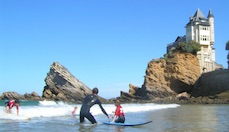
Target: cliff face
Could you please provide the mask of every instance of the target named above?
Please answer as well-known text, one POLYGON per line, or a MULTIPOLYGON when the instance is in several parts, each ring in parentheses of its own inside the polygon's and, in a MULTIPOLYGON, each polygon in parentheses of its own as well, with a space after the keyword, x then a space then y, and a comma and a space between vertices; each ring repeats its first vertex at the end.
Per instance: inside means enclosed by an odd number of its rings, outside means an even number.
MULTIPOLYGON (((163 59, 153 60, 148 63, 148 66, 146 70, 146 74, 145 76, 144 83, 141 88, 136 91, 133 95, 138 96, 143 96, 148 98, 163 97, 171 96, 184 92, 191 92, 196 81, 200 75, 200 69, 198 59, 196 56, 190 53, 182 53, 178 52, 168 56, 167 62, 165 59, 163 59)), ((130 92, 131 90, 133 91, 133 88, 130 88, 130 92)), ((132 95, 133 92, 128 94, 132 95)), ((124 95, 123 92, 121 96, 124 95)))
POLYGON ((174 53, 173 55, 169 56, 167 61, 167 63, 165 59, 155 60, 150 61, 146 70, 146 74, 143 86, 141 87, 144 89, 149 93, 154 96, 164 97, 170 95, 176 94, 184 92, 188 92, 192 91, 193 86, 200 75, 200 69, 198 60, 196 56, 192 54, 188 53, 174 53))
POLYGON ((90 94, 93 92, 85 85, 73 76, 65 67, 61 65, 57 62, 55 62, 50 66, 50 70, 45 79, 46 86, 44 88, 42 97, 46 99, 56 100, 71 101, 78 101, 78 102, 82 101, 85 96, 85 95, 90 94))

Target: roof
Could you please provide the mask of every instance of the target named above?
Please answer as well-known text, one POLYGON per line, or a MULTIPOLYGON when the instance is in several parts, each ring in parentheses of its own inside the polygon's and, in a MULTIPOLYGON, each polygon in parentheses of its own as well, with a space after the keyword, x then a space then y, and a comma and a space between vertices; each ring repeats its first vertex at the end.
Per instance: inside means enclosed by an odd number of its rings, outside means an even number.
POLYGON ((194 21, 198 21, 205 20, 207 19, 203 14, 199 8, 194 15, 193 18, 194 21))
POLYGON ((210 17, 214 17, 211 9, 210 8, 208 15, 208 19, 210 17))
MULTIPOLYGON (((190 20, 186 25, 186 27, 190 25, 194 25, 192 24, 197 25, 211 26, 210 25, 208 19, 204 16, 200 9, 197 9, 197 10, 193 16, 189 18, 191 19, 190 20)), ((209 17, 213 16, 212 13, 212 12, 210 9, 208 16, 209 17)))

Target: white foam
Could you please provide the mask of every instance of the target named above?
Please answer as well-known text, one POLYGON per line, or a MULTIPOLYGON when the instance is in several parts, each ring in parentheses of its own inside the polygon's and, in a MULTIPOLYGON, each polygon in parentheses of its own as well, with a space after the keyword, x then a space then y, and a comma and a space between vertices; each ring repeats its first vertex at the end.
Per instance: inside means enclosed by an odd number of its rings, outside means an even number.
MULTIPOLYGON (((16 108, 13 107, 12 112, 12 114, 9 114, 5 113, 4 109, 6 109, 4 107, 0 107, 0 119, 15 119, 15 118, 24 120, 25 119, 37 118, 46 117, 50 117, 67 116, 71 116, 71 113, 75 106, 79 107, 75 114, 79 114, 79 113, 81 106, 80 104, 76 105, 63 103, 64 102, 44 101, 40 101, 38 106, 20 106, 19 109, 19 116, 16 115, 16 108)), ((122 108, 123 107, 125 113, 132 112, 140 112, 149 111, 166 109, 171 108, 176 108, 180 106, 176 104, 155 104, 151 103, 149 104, 122 104, 122 108)), ((114 104, 103 104, 104 109, 105 109, 108 114, 114 114, 111 112, 115 111, 115 107, 114 104)), ((91 112, 94 116, 95 115, 103 114, 101 110, 98 105, 96 105, 91 108, 91 112)))
MULTIPOLYGON (((175 104, 157 104, 149 103, 147 104, 123 104, 121 105, 124 111, 124 113, 135 112, 144 112, 148 111, 159 110, 171 108, 176 108, 180 106, 181 105, 175 104)), ((108 104, 110 105, 104 105, 103 104, 104 108, 108 114, 113 114, 113 111, 114 113, 116 107, 114 105, 108 104)), ((91 108, 91 112, 95 115, 98 114, 102 114, 102 112, 99 107, 100 106, 94 106, 91 108)))

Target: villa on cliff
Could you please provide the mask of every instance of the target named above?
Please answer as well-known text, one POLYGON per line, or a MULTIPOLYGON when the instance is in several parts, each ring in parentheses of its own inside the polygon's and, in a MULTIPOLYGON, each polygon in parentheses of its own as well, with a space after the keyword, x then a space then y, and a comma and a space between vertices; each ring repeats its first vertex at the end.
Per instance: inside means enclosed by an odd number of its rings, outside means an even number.
POLYGON ((201 73, 203 72, 207 72, 215 70, 217 68, 217 64, 215 62, 215 49, 213 48, 214 40, 214 18, 213 14, 211 10, 209 10, 208 17, 206 18, 203 14, 200 9, 198 9, 193 16, 190 17, 188 22, 185 27, 186 29, 186 35, 182 36, 178 36, 175 41, 175 42, 168 44, 167 49, 167 53, 169 53, 170 49, 174 47, 180 42, 187 42, 194 41, 198 42, 201 46, 201 50, 197 52, 197 56, 199 61, 201 73))

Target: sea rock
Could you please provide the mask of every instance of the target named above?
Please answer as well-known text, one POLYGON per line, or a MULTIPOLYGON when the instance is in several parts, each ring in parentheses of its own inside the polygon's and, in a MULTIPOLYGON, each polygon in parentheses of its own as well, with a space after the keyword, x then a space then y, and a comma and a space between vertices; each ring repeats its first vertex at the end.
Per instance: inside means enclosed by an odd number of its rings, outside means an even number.
POLYGON ((195 97, 204 96, 208 96, 211 98, 225 99, 229 99, 229 69, 222 69, 220 70, 216 70, 211 72, 203 73, 196 82, 193 89, 191 93, 191 95, 195 97))
MULTIPOLYGON (((50 66, 50 70, 45 79, 46 86, 44 88, 42 97, 45 99, 52 100, 71 101, 81 102, 87 94, 91 94, 92 93, 91 89, 81 82, 76 78, 63 66, 57 62, 55 62, 50 66)), ((100 97, 101 100, 104 101, 106 100, 100 97)))
POLYGON ((148 96, 155 97, 166 97, 178 94, 184 92, 191 92, 196 81, 199 78, 200 74, 200 69, 198 60, 197 56, 190 53, 186 53, 176 52, 176 53, 169 55, 167 60, 163 58, 162 59, 154 60, 150 61, 146 70, 146 73, 144 81, 142 88, 146 90, 148 96))
POLYGON ((22 95, 16 92, 5 92, 0 96, 0 100, 10 100, 14 99, 23 100, 43 100, 42 97, 41 97, 35 92, 30 93, 32 94, 25 93, 27 94, 22 95))
POLYGON ((189 93, 190 92, 191 92, 196 81, 199 78, 200 74, 200 69, 199 62, 197 56, 190 53, 179 52, 175 52, 175 53, 169 55, 167 59, 163 58, 159 59, 154 59, 148 63, 148 66, 146 70, 146 74, 144 77, 144 82, 142 86, 143 87, 138 87, 131 84, 129 84, 129 93, 121 92, 121 93, 120 97, 126 100, 131 100, 127 98, 137 99, 152 100, 159 98, 172 97, 176 98, 176 95, 185 92, 189 93))
POLYGON ((14 99, 25 100, 25 97, 22 95, 16 92, 4 92, 0 97, 1 100, 10 100, 14 99))
POLYGON ((31 94, 28 93, 24 94, 24 98, 27 100, 43 100, 42 97, 39 96, 36 92, 32 92, 31 94))
POLYGON ((142 87, 135 86, 131 84, 129 86, 129 93, 123 92, 121 90, 120 99, 124 102, 141 102, 166 103, 191 104, 229 104, 229 70, 222 68, 218 68, 214 71, 201 74, 200 69, 199 62, 197 56, 190 53, 178 52, 170 54, 164 58, 154 59, 148 63, 148 66, 146 70, 146 73, 142 87))

